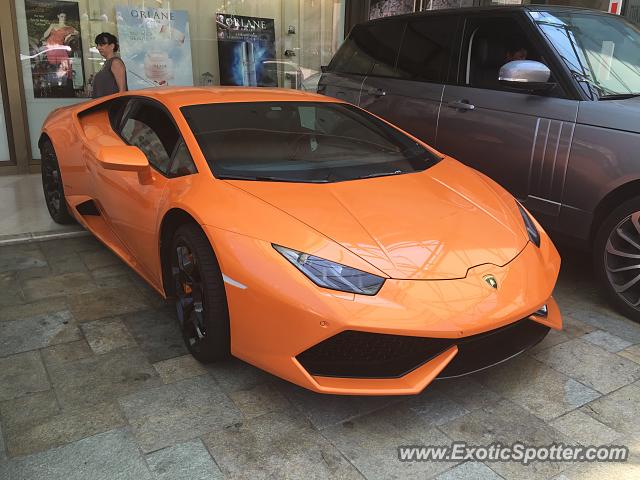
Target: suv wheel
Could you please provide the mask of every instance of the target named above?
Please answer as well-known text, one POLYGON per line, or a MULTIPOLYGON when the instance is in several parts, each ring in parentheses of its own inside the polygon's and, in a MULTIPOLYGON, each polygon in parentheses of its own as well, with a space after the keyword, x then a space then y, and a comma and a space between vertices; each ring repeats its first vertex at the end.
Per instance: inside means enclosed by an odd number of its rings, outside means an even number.
POLYGON ((608 216, 598 231, 594 248, 594 262, 596 274, 604 287, 606 293, 617 309, 631 319, 640 322, 640 197, 636 197, 623 203, 608 216))
POLYGON ((207 237, 197 224, 186 224, 179 227, 173 237, 171 255, 171 265, 175 291, 177 316, 182 328, 184 341, 189 351, 198 361, 206 363, 226 358, 230 352, 229 317, 225 289, 221 271, 215 255, 207 237))

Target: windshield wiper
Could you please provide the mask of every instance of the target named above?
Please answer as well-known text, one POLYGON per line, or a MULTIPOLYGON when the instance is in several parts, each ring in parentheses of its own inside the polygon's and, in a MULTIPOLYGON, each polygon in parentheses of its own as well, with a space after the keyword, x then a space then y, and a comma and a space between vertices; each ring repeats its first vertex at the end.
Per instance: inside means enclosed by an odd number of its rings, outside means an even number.
POLYGON ((389 176, 396 175, 404 173, 408 173, 401 170, 396 170, 392 172, 379 172, 366 175, 358 177, 358 179, 372 178, 385 176, 389 176))
POLYGON ((619 100, 633 98, 640 96, 640 93, 623 93, 621 94, 612 94, 604 95, 599 97, 600 100, 619 100))
POLYGON ((280 182, 303 183, 326 183, 327 181, 323 179, 300 179, 283 177, 271 176, 254 176, 232 175, 216 175, 216 178, 220 179, 229 180, 236 180, 259 181, 280 182))

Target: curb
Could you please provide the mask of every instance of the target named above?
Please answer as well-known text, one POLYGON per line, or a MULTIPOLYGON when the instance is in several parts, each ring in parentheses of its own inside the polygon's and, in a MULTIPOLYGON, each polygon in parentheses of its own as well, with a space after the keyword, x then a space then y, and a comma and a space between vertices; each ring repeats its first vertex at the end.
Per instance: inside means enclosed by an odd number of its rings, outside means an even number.
POLYGON ((33 232, 11 235, 0 235, 0 247, 9 245, 13 245, 27 243, 39 242, 60 239, 81 237, 91 235, 87 230, 81 229, 83 230, 59 231, 33 232))

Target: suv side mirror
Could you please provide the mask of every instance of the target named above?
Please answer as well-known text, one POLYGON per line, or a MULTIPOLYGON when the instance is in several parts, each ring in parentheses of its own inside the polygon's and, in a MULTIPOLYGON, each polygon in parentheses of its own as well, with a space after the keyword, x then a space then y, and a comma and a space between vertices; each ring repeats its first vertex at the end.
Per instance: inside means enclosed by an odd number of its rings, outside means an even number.
POLYGON ((549 81, 551 73, 548 67, 540 62, 528 60, 515 60, 507 63, 500 68, 498 80, 505 85, 512 88, 520 90, 536 91, 545 90, 553 87, 555 83, 549 81))
POLYGON ((150 166, 147 158, 143 152, 138 147, 132 146, 104 146, 99 149, 97 160, 103 168, 108 170, 131 171, 144 171, 150 166))

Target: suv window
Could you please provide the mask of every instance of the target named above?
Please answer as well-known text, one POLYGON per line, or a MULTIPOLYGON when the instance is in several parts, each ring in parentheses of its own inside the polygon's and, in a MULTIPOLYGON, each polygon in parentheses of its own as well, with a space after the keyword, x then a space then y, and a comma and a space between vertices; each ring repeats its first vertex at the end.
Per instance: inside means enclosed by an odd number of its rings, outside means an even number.
MULTIPOLYGON (((465 31, 465 35, 462 59, 463 73, 462 82, 473 87, 488 89, 514 91, 508 87, 503 85, 498 80, 500 67, 513 60, 532 60, 540 62, 550 67, 549 63, 532 43, 515 16, 510 17, 486 18, 469 19, 465 31)), ((557 86, 551 90, 542 94, 549 96, 563 96, 561 87, 557 86)), ((549 81, 554 82, 553 74, 549 81)))
POLYGON ((397 65, 397 69, 400 76, 422 81, 438 83, 445 83, 453 55, 455 36, 460 17, 450 15, 412 20, 407 23, 397 65))
POLYGON ((330 72, 365 75, 370 74, 382 76, 396 76, 394 68, 403 33, 404 23, 395 21, 386 21, 365 25, 357 25, 335 55, 329 67, 330 72))
POLYGON ((150 164, 164 174, 168 173, 173 152, 180 138, 178 130, 164 110, 147 102, 137 101, 125 120, 120 133, 122 137, 126 142, 139 148, 144 152, 148 159, 150 164))

